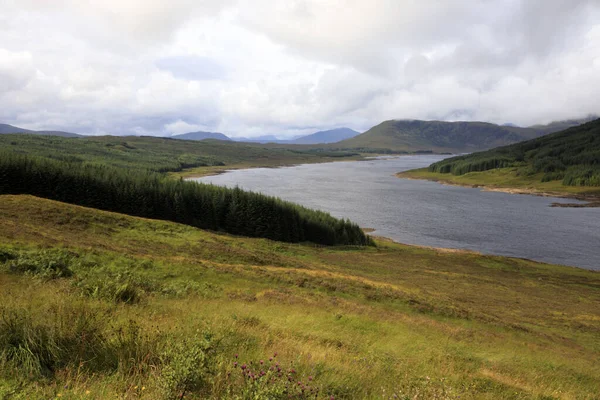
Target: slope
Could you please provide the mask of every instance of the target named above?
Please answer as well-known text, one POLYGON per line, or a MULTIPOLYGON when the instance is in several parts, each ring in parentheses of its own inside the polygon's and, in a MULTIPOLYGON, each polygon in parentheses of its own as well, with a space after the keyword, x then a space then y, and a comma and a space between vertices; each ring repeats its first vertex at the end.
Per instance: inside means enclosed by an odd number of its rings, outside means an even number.
POLYGON ((476 185, 492 185, 498 187, 528 187, 532 189, 547 192, 557 191, 574 194, 600 195, 600 119, 535 139, 478 153, 446 159, 431 165, 428 171, 410 172, 399 175, 435 179, 458 183, 470 183, 476 185))
POLYGON ((410 120, 390 120, 382 123, 355 137, 330 145, 339 148, 366 149, 387 149, 403 151, 425 151, 429 150, 437 152, 466 152, 490 148, 517 142, 538 136, 537 132, 532 129, 507 126, 499 126, 494 124, 482 122, 453 122, 410 120))
POLYGON ((0 135, 0 148, 6 151, 37 156, 71 162, 83 165, 106 165, 131 169, 147 169, 160 172, 174 172, 197 175, 221 171, 225 168, 256 167, 269 167, 285 165, 338 160, 347 156, 339 152, 335 158, 323 153, 277 148, 268 149, 263 146, 215 140, 191 141, 157 137, 142 137, 88 136, 76 139, 33 135, 11 134, 13 135, 0 135))
POLYGON ((41 135, 50 136, 73 137, 81 137, 82 135, 75 134, 75 133, 60 131, 45 130, 39 131, 30 130, 21 128, 6 124, 0 124, 0 134, 15 134, 19 133, 24 134, 41 135))
POLYGON ((380 241, 377 248, 324 248, 220 235, 173 223, 137 218, 25 196, 0 196, 0 377, 0 395, 14 399, 61 398, 139 398, 144 399, 199 398, 328 398, 413 398, 516 399, 565 398, 592 399, 600 390, 600 309, 600 277, 598 273, 507 258, 418 248, 380 241), (26 343, 28 352, 13 351, 26 343))

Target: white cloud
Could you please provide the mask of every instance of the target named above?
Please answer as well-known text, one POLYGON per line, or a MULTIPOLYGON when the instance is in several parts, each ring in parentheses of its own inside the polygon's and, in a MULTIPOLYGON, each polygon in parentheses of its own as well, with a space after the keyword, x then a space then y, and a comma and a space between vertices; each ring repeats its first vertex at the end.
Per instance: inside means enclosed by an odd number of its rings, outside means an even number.
POLYGON ((600 85, 600 7, 598 0, 280 0, 200 0, 56 0, 5 0, 0 18, 0 121, 30 128, 62 129, 88 133, 170 134, 196 130, 220 131, 232 136, 269 134, 286 135, 345 125, 361 131, 389 118, 472 119, 530 124, 600 112, 596 98, 600 85))
POLYGON ((181 120, 177 120, 177 121, 167 124, 164 127, 165 131, 172 135, 176 135, 195 131, 199 131, 204 130, 202 126, 194 124, 190 124, 186 122, 181 120))
POLYGON ((24 88, 27 84, 35 75, 35 69, 33 68, 32 55, 28 52, 13 52, 0 48, 0 95, 3 94, 24 88))

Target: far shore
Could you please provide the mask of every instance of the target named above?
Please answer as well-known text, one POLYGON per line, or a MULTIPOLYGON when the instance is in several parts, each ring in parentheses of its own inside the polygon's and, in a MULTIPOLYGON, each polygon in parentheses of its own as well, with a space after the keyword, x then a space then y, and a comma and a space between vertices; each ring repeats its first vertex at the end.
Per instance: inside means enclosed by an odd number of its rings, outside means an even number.
MULTIPOLYGON (((461 176, 457 176, 430 172, 425 169, 418 169, 395 173, 396 177, 403 179, 422 180, 426 180, 435 182, 446 185, 473 188, 478 188, 484 191, 509 193, 511 194, 532 195, 544 197, 567 198, 581 201, 585 203, 553 203, 551 207, 570 207, 574 208, 595 207, 600 207, 600 192, 596 189, 572 187, 564 187, 563 191, 547 190, 543 188, 528 186, 521 187, 511 186, 504 186, 500 184, 492 184, 480 183, 474 176, 485 174, 486 173, 473 173, 461 176)), ((541 186, 544 184, 539 184, 536 186, 541 186)))

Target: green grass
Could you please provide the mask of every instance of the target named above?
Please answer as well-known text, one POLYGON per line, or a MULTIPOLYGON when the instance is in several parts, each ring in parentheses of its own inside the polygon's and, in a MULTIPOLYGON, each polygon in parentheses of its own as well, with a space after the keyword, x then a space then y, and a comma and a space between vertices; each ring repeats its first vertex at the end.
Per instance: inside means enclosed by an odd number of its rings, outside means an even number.
POLYGON ((0 396, 13 399, 146 398, 197 398, 284 398, 288 372, 295 384, 288 391, 295 399, 318 389, 317 398, 333 398, 476 399, 595 399, 600 391, 600 278, 598 272, 465 252, 440 251, 379 241, 377 248, 333 247, 291 244, 217 234, 174 223, 125 216, 27 196, 0 196, 0 396), (269 381, 242 377, 240 365, 244 363, 257 374, 262 360, 271 367, 277 361, 285 373, 280 378, 270 370, 269 381))
POLYGON ((561 181, 556 180, 552 181, 542 182, 543 173, 533 174, 529 175, 519 174, 518 168, 514 167, 508 167, 479 172, 472 172, 461 175, 457 175, 435 172, 431 172, 425 168, 402 172, 395 175, 401 178, 418 179, 429 180, 447 184, 458 185, 473 187, 479 187, 533 194, 546 194, 560 196, 588 198, 594 200, 600 197, 600 188, 587 186, 564 186, 561 181))

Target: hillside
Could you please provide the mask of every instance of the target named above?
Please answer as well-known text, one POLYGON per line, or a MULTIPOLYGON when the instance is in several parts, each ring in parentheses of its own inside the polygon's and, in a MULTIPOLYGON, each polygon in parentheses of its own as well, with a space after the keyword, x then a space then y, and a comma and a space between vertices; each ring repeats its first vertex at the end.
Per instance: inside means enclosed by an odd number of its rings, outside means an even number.
POLYGON ((253 237, 261 237, 288 242, 311 242, 324 245, 367 245, 372 243, 358 226, 347 221, 336 219, 326 213, 309 209, 265 195, 244 191, 238 188, 232 189, 188 181, 167 178, 162 174, 143 170, 139 171, 105 166, 84 165, 75 168, 73 163, 0 151, 0 194, 30 194, 59 201, 138 216, 173 221, 197 227, 253 237))
POLYGON ((411 172, 400 174, 400 176, 439 180, 451 183, 459 183, 484 186, 527 189, 534 191, 551 193, 555 192, 574 195, 584 195, 593 200, 600 196, 600 119, 532 140, 473 154, 450 158, 431 165, 427 171, 411 172))
POLYGON ((191 140, 199 140, 212 139, 230 141, 231 139, 227 136, 221 133, 215 132, 210 132, 199 131, 195 132, 192 132, 176 135, 169 137, 174 139, 191 140))
POLYGON ((14 134, 12 135, 0 135, 0 148, 6 151, 21 154, 25 154, 85 165, 106 165, 131 169, 148 169, 154 171, 193 175, 201 175, 234 168, 249 167, 270 167, 295 164, 332 161, 340 159, 350 159, 356 155, 345 153, 336 153, 334 157, 327 153, 275 148, 269 149, 264 146, 214 140, 192 141, 155 137, 118 137, 112 136, 72 138, 14 134))
POLYGON ((589 116, 584 118, 563 120, 559 121, 555 121, 545 125, 541 124, 539 125, 535 125, 528 127, 530 128, 543 133, 544 134, 548 134, 565 130, 569 128, 577 126, 598 119, 598 116, 594 115, 589 116))
POLYGON ((405 120, 394 120, 386 121, 353 138, 341 141, 329 146, 342 149, 361 149, 374 152, 381 150, 407 151, 411 152, 418 151, 451 152, 455 153, 479 151, 510 144, 531 139, 569 127, 576 126, 588 121, 589 118, 556 122, 546 125, 538 125, 526 128, 509 125, 502 126, 483 122, 456 122, 405 120))
POLYGON ((61 131, 55 131, 47 130, 37 131, 25 129, 6 124, 0 124, 0 134, 9 134, 22 133, 36 135, 54 136, 69 137, 79 137, 83 136, 74 133, 61 131))
POLYGON ((593 399, 600 390, 600 309, 600 275, 596 272, 541 264, 525 260, 419 248, 380 241, 376 248, 327 248, 221 235, 174 223, 132 217, 25 196, 0 196, 0 397, 15 399, 100 399, 109 398, 174 399, 184 395, 187 399, 250 398, 283 398, 352 399, 357 398, 568 399, 593 399))
POLYGON ((532 138, 539 135, 534 131, 526 128, 503 126, 481 122, 452 122, 409 120, 392 120, 384 122, 353 138, 336 143, 332 146, 339 148, 368 149, 389 149, 403 151, 417 151, 430 150, 436 152, 467 152, 500 146, 532 138))

